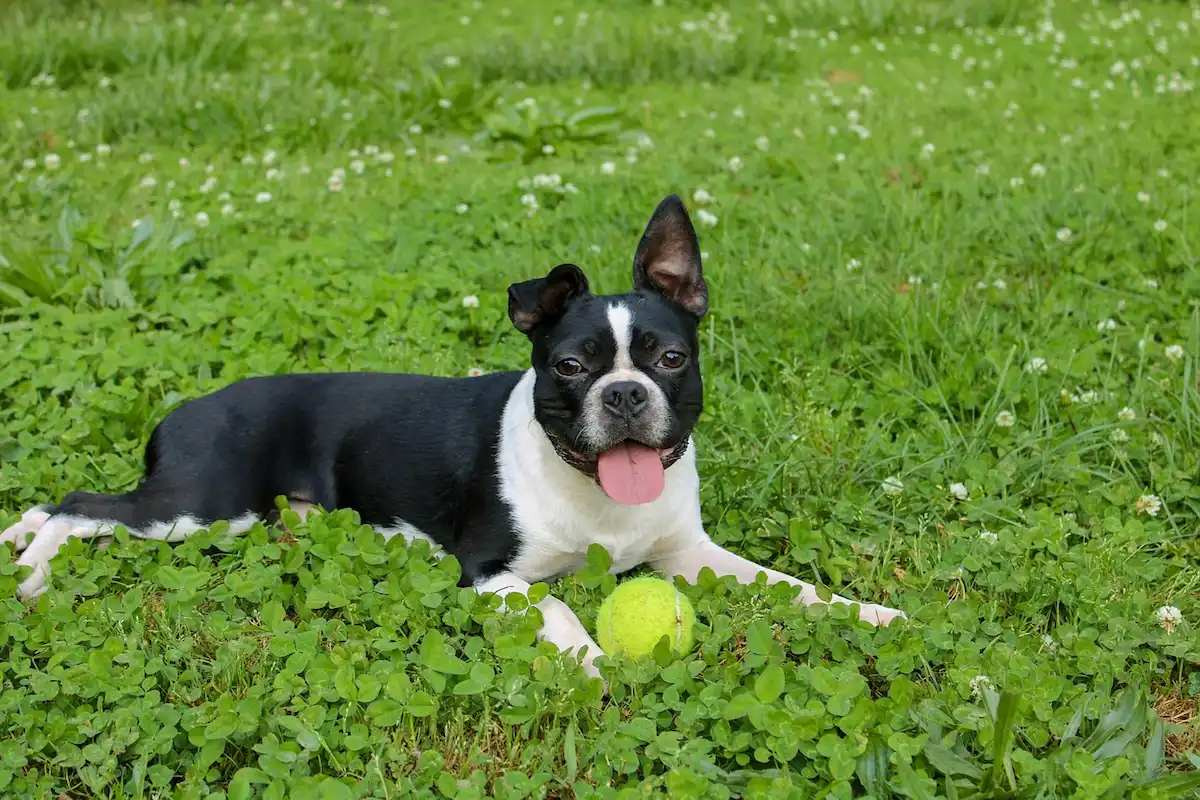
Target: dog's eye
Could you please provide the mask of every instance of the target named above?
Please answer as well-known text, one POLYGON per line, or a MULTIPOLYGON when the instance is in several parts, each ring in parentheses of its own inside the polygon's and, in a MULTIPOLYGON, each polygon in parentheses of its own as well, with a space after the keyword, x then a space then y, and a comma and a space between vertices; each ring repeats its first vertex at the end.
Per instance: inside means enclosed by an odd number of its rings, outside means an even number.
POLYGON ((681 367, 686 363, 687 357, 682 353, 675 351, 668 351, 660 358, 658 363, 662 366, 669 369, 677 369, 681 367))
POLYGON ((576 359, 569 358, 562 360, 555 364, 554 368, 557 373, 564 377, 572 377, 577 376, 584 371, 582 364, 576 359))

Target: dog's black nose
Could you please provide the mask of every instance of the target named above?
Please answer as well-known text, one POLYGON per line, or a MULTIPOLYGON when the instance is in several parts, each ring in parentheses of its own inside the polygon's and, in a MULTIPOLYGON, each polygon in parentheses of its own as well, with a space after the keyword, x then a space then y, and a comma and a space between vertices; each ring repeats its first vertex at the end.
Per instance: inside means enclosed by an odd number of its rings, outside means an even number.
POLYGON ((638 415, 646 407, 648 396, 646 388, 641 384, 635 381, 615 382, 604 390, 603 397, 604 405, 609 412, 621 417, 630 417, 638 415))

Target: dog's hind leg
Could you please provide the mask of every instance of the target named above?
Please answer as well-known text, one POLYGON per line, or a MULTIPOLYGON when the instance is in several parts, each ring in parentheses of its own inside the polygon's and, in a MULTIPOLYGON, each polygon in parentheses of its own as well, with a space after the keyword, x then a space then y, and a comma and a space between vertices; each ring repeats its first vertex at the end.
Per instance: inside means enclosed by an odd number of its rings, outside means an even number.
POLYGON ((218 519, 229 520, 231 533, 241 533, 252 527, 261 517, 232 498, 214 504, 210 498, 190 497, 187 490, 163 491, 160 480, 151 479, 128 494, 114 495, 70 492, 58 506, 39 506, 26 512, 19 521, 0 534, 0 542, 12 542, 19 555, 17 565, 31 567, 32 571, 18 587, 18 595, 26 599, 44 592, 50 571, 49 562, 70 538, 89 538, 111 534, 118 525, 124 526, 132 536, 177 543, 218 519))

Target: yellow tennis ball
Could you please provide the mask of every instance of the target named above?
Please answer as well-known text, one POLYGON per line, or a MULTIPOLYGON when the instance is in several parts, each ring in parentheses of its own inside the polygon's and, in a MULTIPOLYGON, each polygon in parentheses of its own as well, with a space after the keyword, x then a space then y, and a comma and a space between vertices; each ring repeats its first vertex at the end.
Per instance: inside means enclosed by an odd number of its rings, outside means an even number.
POLYGON ((663 636, 668 636, 672 649, 679 655, 692 648, 695 612, 688 598, 677 590, 671 582, 655 577, 641 577, 622 582, 603 602, 597 616, 597 642, 606 653, 622 652, 631 656, 650 654, 663 636))

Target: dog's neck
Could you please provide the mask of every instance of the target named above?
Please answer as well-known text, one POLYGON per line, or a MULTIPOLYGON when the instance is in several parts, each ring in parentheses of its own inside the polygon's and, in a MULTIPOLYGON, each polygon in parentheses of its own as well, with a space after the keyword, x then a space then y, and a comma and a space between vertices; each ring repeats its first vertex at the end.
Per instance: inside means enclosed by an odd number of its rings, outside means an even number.
POLYGON ((547 488, 565 495, 594 491, 603 494, 592 478, 569 465, 560 454, 536 418, 534 404, 535 371, 531 367, 524 374, 512 392, 504 411, 502 426, 502 450, 512 450, 520 454, 515 463, 523 473, 549 482, 547 488))

